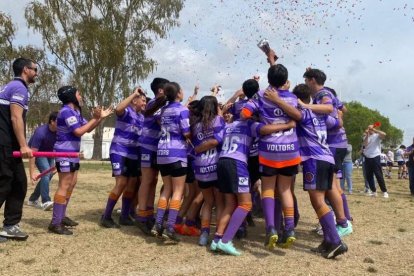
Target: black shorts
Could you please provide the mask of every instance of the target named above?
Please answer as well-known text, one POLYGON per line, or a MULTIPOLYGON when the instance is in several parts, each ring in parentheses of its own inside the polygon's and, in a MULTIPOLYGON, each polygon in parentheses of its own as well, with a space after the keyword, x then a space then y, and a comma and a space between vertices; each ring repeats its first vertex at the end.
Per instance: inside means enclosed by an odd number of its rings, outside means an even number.
POLYGON ((80 165, 81 164, 72 162, 66 161, 57 161, 55 165, 58 172, 63 172, 65 173, 78 171, 80 169, 80 165))
POLYGON ((221 193, 249 193, 250 191, 249 174, 247 164, 241 161, 235 159, 227 158, 220 158, 218 164, 217 168, 218 182, 218 187, 221 193))
POLYGON ((157 170, 159 170, 159 168, 157 164, 157 153, 156 151, 152 151, 142 147, 140 149, 140 158, 141 166, 139 167, 146 168, 151 168, 157 170))
POLYGON ((397 161, 398 166, 403 166, 405 163, 405 161, 397 161))
POLYGON ((215 188, 219 188, 218 185, 218 180, 214 180, 212 181, 197 181, 198 183, 199 188, 202 189, 207 189, 212 187, 215 188))
POLYGON ((261 175, 265 177, 269 177, 277 175, 289 176, 293 176, 297 174, 298 174, 298 165, 290 166, 282 168, 277 168, 269 167, 264 165, 260 165, 260 169, 261 175))
POLYGON ((381 167, 386 167, 388 165, 385 163, 381 163, 381 167))
POLYGON ((185 176, 187 172, 187 167, 183 165, 183 162, 179 161, 169 164, 159 164, 158 166, 162 177, 163 176, 167 176, 178 177, 185 176))
POLYGON ((334 169, 334 165, 328 162, 314 159, 309 159, 303 162, 302 161, 303 171, 303 188, 305 191, 309 190, 313 190, 326 191, 331 189, 332 185, 334 169))
POLYGON ((389 162, 388 160, 387 165, 387 166, 391 166, 392 167, 393 166, 393 162, 389 162))
POLYGON ((187 171, 185 183, 193 183, 195 180, 195 176, 192 164, 192 161, 188 160, 187 167, 187 171))
POLYGON ((259 159, 258 155, 256 156, 250 156, 248 159, 248 169, 250 180, 251 185, 254 185, 255 182, 260 179, 259 163, 259 159))
POLYGON ((334 172, 336 173, 341 170, 342 170, 342 165, 345 157, 347 153, 347 148, 334 148, 330 147, 331 151, 333 154, 335 163, 334 168, 334 172))
POLYGON ((110 158, 112 167, 112 176, 114 177, 118 176, 131 177, 136 177, 140 176, 140 160, 131 159, 117 154, 110 154, 110 158))

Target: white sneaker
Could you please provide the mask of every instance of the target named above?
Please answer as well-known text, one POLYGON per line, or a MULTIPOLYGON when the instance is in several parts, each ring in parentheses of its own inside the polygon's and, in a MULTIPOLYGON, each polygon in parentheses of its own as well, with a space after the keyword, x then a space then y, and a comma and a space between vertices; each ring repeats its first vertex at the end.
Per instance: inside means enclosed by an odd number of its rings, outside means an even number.
POLYGON ((377 192, 373 192, 371 190, 368 194, 368 196, 375 197, 377 197, 377 192))
POLYGON ((37 208, 42 208, 42 202, 41 204, 38 200, 32 201, 28 200, 27 203, 28 206, 31 206, 37 208))
POLYGON ((48 201, 42 204, 42 208, 44 211, 48 211, 52 209, 53 205, 53 202, 52 201, 48 201))
POLYGON ((389 198, 389 194, 386 192, 384 192, 383 195, 384 198, 389 198))

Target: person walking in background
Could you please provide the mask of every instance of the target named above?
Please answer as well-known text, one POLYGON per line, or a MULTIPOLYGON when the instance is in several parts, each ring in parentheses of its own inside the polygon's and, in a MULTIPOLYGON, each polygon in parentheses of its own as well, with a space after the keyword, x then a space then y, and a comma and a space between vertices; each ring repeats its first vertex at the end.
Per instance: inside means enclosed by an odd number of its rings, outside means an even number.
MULTIPOLYGON (((29 145, 33 152, 38 151, 52 152, 56 141, 57 121, 57 116, 58 112, 54 111, 49 115, 48 124, 43 124, 36 129, 29 141, 29 145)), ((51 172, 41 177, 34 190, 27 202, 27 205, 42 209, 45 211, 49 210, 54 206, 49 195, 49 184, 53 176, 53 172, 51 172), (41 202, 37 201, 41 196, 41 202)), ((40 173, 50 170, 55 165, 55 159, 47 157, 38 157, 29 159, 29 168, 30 178, 33 185, 37 179, 35 173, 35 164, 40 173)))
POLYGON ((366 175, 371 191, 370 196, 377 196, 374 180, 374 174, 376 178, 385 199, 389 197, 385 183, 382 171, 380 162, 381 146, 381 140, 386 137, 386 133, 377 129, 373 125, 369 125, 365 131, 364 142, 363 141, 364 148, 363 153, 365 157, 365 163, 366 175))
POLYGON ((342 164, 342 168, 343 176, 340 180, 340 183, 342 190, 345 190, 345 183, 346 181, 348 190, 347 188, 349 194, 352 194, 352 174, 353 170, 352 153, 352 145, 348 143, 347 147, 347 151, 346 155, 342 164))
POLYGON ((394 161, 394 152, 390 149, 389 149, 386 155, 387 155, 387 164, 386 177, 390 179, 391 179, 391 173, 394 161))
POLYGON ((380 156, 380 162, 383 174, 387 175, 386 174, 387 160, 387 157, 385 153, 384 154, 384 150, 382 150, 380 156))
POLYGON ((408 169, 409 181, 409 188, 412 196, 414 196, 414 137, 412 145, 408 146, 405 152, 405 155, 408 159, 406 165, 408 169))

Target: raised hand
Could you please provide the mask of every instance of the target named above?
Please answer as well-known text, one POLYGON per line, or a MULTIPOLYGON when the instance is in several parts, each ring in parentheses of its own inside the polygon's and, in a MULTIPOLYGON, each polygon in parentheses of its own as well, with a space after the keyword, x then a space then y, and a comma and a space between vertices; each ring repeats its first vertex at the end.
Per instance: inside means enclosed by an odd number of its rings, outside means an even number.
POLYGON ((106 109, 101 109, 100 119, 103 119, 111 115, 114 111, 113 107, 111 106, 110 106, 106 109))
POLYGON ((264 93, 264 97, 269 100, 276 103, 277 102, 281 99, 280 98, 278 93, 275 89, 271 88, 272 89, 267 89, 264 93))

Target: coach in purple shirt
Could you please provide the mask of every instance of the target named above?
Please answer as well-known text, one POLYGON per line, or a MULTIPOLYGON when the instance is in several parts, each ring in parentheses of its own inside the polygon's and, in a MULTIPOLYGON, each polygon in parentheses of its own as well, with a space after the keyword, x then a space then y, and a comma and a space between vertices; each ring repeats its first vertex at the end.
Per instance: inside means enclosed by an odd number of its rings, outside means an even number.
POLYGON ((32 60, 24 58, 19 58, 14 61, 12 66, 15 78, 0 89, 0 190, 0 208, 4 205, 4 215, 3 228, 0 234, 0 242, 12 239, 26 240, 29 236, 20 230, 19 223, 22 216, 22 209, 27 189, 27 180, 22 158, 13 158, 12 151, 20 151, 24 158, 32 158, 32 151, 27 144, 25 134, 25 119, 28 106, 28 85, 35 82, 37 74, 37 66, 32 60))
MULTIPOLYGON (((57 117, 58 111, 50 113, 48 123, 42 125, 37 128, 29 141, 29 145, 33 151, 49 152, 53 151, 54 145, 56 141, 57 117)), ((49 184, 52 178, 52 171, 42 177, 39 182, 38 182, 34 191, 29 198, 27 203, 28 205, 48 211, 54 206, 49 195, 49 184), (41 196, 41 202, 37 201, 41 196)), ((29 164, 30 177, 33 185, 36 180, 35 167, 36 166, 40 173, 48 170, 54 166, 55 162, 54 158, 40 157, 30 159, 29 164)))

